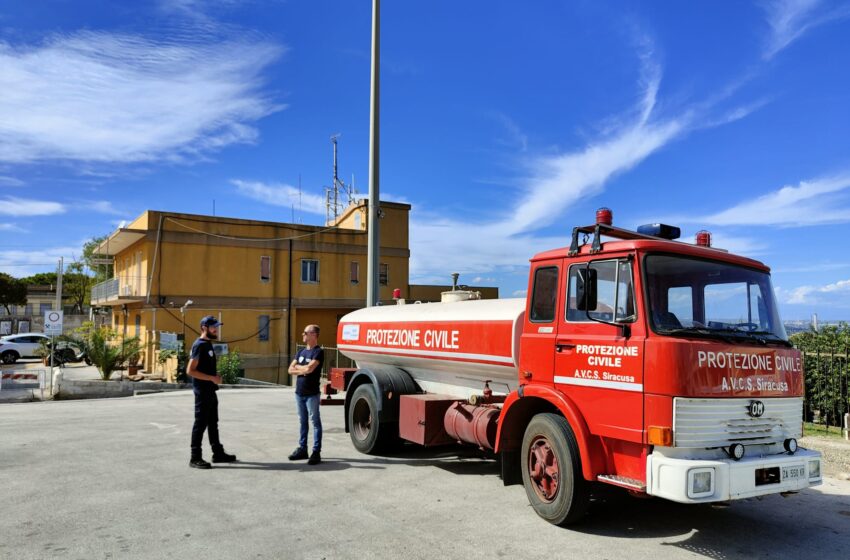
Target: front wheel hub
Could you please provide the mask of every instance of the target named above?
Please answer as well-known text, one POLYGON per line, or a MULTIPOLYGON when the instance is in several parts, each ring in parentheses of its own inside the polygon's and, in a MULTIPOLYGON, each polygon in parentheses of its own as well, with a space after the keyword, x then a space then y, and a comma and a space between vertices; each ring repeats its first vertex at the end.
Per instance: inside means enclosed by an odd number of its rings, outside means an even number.
POLYGON ((553 501, 558 491, 560 470, 557 458, 548 439, 544 436, 538 436, 533 441, 529 449, 528 458, 528 470, 533 489, 541 500, 548 503, 553 501))

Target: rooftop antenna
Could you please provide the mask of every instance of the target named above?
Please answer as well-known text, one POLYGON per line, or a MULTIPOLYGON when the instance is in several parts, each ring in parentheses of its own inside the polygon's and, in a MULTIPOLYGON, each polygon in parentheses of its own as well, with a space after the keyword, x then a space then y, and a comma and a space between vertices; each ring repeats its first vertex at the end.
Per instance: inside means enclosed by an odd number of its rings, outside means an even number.
POLYGON ((326 203, 326 220, 328 225, 337 219, 343 209, 342 195, 345 194, 345 205, 348 206, 353 202, 353 197, 354 191, 353 187, 347 185, 339 178, 338 171, 338 140, 341 134, 337 133, 330 137, 333 147, 333 177, 331 187, 325 187, 326 203))

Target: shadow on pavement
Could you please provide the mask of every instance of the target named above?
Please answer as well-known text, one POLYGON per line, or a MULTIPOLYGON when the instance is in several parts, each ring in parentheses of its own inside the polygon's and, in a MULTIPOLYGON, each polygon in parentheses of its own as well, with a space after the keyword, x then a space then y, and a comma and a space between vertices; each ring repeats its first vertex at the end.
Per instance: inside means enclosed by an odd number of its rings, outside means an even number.
POLYGON ((823 550, 811 551, 810 557, 833 558, 832 554, 847 548, 850 517, 844 517, 845 521, 837 521, 850 506, 850 497, 825 494, 810 490, 786 498, 776 495, 734 502, 728 507, 680 504, 660 499, 643 499, 631 497, 624 490, 595 484, 591 505, 587 516, 581 523, 564 529, 585 534, 632 539, 651 539, 682 537, 661 544, 692 552, 710 558, 800 558, 799 542, 807 541, 814 532, 823 535, 823 550), (846 528, 843 532, 832 529, 843 524, 846 528))
POLYGON ((250 461, 238 461, 233 463, 213 465, 217 469, 237 469, 260 470, 283 471, 299 471, 303 472, 314 471, 337 471, 346 470, 351 468, 373 470, 386 468, 376 464, 366 464, 360 465, 351 463, 358 463, 358 461, 347 461, 323 458, 321 463, 317 465, 309 465, 304 461, 271 462, 267 463, 250 461))

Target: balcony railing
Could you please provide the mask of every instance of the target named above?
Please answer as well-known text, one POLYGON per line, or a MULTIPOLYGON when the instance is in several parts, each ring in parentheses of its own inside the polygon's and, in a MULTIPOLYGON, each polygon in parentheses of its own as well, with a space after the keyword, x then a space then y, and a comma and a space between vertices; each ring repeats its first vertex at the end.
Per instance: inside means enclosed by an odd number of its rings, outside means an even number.
POLYGON ((92 289, 91 296, 91 300, 93 304, 106 301, 117 298, 119 294, 119 278, 114 278, 95 285, 92 289))

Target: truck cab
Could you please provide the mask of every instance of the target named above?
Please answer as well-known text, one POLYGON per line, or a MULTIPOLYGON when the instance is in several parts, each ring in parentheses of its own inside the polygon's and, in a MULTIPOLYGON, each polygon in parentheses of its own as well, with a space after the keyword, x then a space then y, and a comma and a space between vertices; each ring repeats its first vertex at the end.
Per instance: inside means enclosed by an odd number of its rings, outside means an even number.
MULTIPOLYGON (((615 228, 604 217, 593 226, 574 229, 571 247, 540 253, 531 259, 527 310, 522 332, 519 366, 522 394, 533 387, 551 389, 562 396, 574 419, 568 422, 579 451, 584 478, 621 486, 633 491, 686 503, 723 501, 803 488, 821 482, 820 454, 797 448, 802 432, 803 383, 802 356, 789 342, 778 313, 767 265, 711 247, 709 235, 702 231, 697 246, 672 240, 678 228, 656 224, 644 234, 615 228), (593 243, 578 243, 581 234, 593 237, 593 243)), ((527 469, 538 498, 553 499, 551 474, 533 464, 527 469)), ((559 458, 542 454, 539 460, 551 463, 559 458)))

